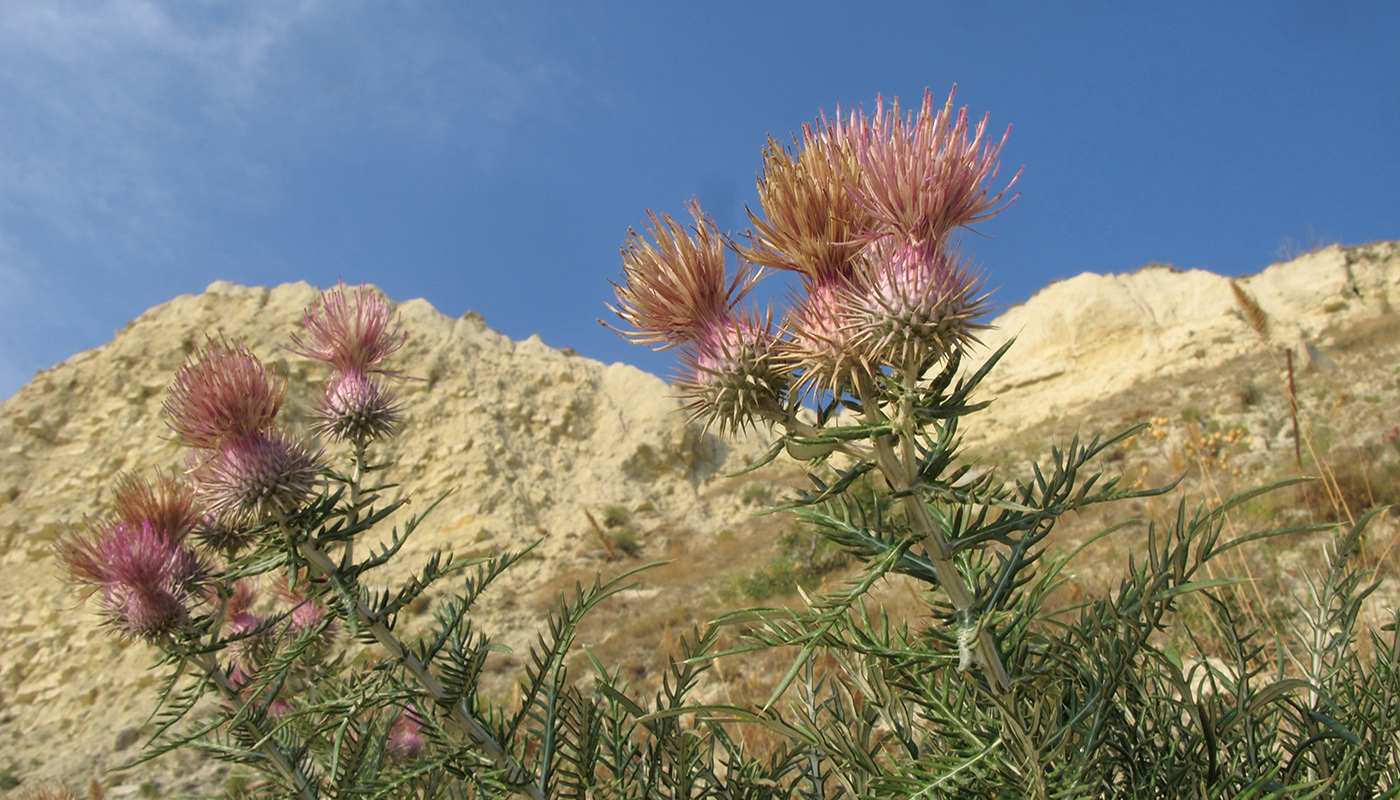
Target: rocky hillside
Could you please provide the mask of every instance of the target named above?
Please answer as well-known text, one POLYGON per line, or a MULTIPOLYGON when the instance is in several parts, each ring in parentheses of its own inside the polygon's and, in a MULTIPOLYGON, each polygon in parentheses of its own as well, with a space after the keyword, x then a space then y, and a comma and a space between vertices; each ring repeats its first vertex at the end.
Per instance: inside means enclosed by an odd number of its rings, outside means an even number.
MULTIPOLYGON (((58 578, 48 550, 65 525, 102 512, 112 479, 122 470, 146 474, 178 465, 182 456, 160 415, 167 384, 188 353, 213 333, 241 339, 290 377, 292 410, 304 412, 322 376, 313 363, 281 349, 318 292, 304 283, 256 290, 217 282, 201 296, 183 296, 143 314, 109 343, 42 373, 0 408, 0 708, 0 768, 37 779, 92 776, 134 754, 131 744, 150 710, 154 675, 146 671, 150 654, 143 645, 124 645, 95 627, 96 618, 58 578)), ((516 548, 542 537, 542 545, 512 573, 522 594, 539 588, 603 552, 584 511, 622 505, 651 520, 715 531, 741 512, 733 502, 720 509, 701 497, 700 488, 728 460, 741 463, 728 445, 684 423, 662 380, 623 364, 605 365, 549 348, 535 337, 516 343, 489 329, 478 315, 451 320, 420 299, 398 304, 408 339, 394 366, 416 379, 402 385, 408 420, 406 432, 378 453, 398 465, 393 477, 418 508, 451 491, 406 549, 399 578, 438 547, 477 553, 516 548)), ((525 647, 532 627, 518 619, 505 625, 509 644, 525 647)), ((665 549, 659 534, 647 546, 665 549)))
POLYGON ((1178 377, 1189 384, 1191 374, 1216 368, 1246 354, 1261 354, 1268 348, 1292 347, 1300 354, 1299 371, 1309 366, 1307 354, 1326 353, 1340 335, 1391 315, 1400 304, 1400 242, 1381 242, 1353 248, 1327 247, 1238 280, 1238 285, 1251 295, 1270 320, 1271 344, 1267 346, 1243 316, 1226 277, 1199 270, 1183 271, 1155 264, 1129 274, 1103 276, 1087 273, 1049 285, 1027 302, 1001 314, 982 341, 993 350, 1014 335, 1017 343, 984 387, 996 406, 968 440, 992 442, 1050 418, 1072 417, 1089 402, 1107 398, 1153 378, 1178 377))
MULTIPOLYGON (((402 573, 437 548, 476 553, 515 547, 542 537, 537 554, 514 573, 513 595, 551 592, 562 577, 591 573, 605 554, 586 513, 622 506, 636 521, 647 558, 686 551, 696 560, 723 551, 732 532, 753 524, 743 500, 722 475, 763 451, 760 438, 729 444, 684 423, 663 381, 622 364, 608 366, 547 347, 535 337, 516 343, 494 332, 475 314, 450 320, 419 299, 398 304, 409 339, 394 366, 417 379, 403 384, 409 426, 379 454, 398 465, 392 477, 417 508, 450 491, 410 546, 402 573)), ((316 366, 281 349, 317 292, 306 284, 251 289, 218 282, 201 295, 180 297, 145 313, 107 344, 45 371, 0 408, 0 744, 0 788, 59 779, 78 786, 134 755, 157 675, 146 671, 150 653, 141 645, 125 646, 95 627, 96 618, 57 577, 48 549, 66 524, 100 512, 117 471, 150 472, 180 463, 160 413, 169 377, 206 335, 220 333, 241 339, 290 377, 292 411, 304 415, 319 374, 316 366)), ((1179 388, 1269 351, 1242 315, 1225 277, 1152 265, 1129 275, 1084 275, 1052 285, 1000 317, 983 341, 992 348, 1014 334, 1018 342, 985 388, 995 405, 967 431, 969 441, 986 453, 1025 438, 1056 420, 1083 420, 1087 413, 1111 425, 1130 419, 1163 381, 1179 388)), ((1274 346, 1309 342, 1316 357, 1358 370, 1366 353, 1343 354, 1377 330, 1394 339, 1392 300, 1400 289, 1400 242, 1320 250, 1238 282, 1270 317, 1274 346)), ((103 779, 117 797, 159 786, 162 793, 219 785, 221 774, 212 764, 171 758, 103 779)), ((533 631, 534 608, 505 599, 487 608, 485 622, 519 650, 533 631)), ((1384 408, 1395 408, 1395 367, 1376 364, 1375 395, 1384 408)), ((1259 413, 1263 441, 1278 438, 1278 403, 1259 413)), ((645 587, 621 602, 645 605, 650 595, 645 587)))

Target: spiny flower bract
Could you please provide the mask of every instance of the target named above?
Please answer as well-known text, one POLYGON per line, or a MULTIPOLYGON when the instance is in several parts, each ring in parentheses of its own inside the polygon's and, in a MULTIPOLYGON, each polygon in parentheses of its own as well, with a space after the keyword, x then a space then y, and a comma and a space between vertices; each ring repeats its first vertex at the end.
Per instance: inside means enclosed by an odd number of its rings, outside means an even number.
POLYGON ((312 428, 335 441, 364 441, 389 437, 396 433, 403 419, 402 408, 392 393, 372 375, 361 372, 332 373, 316 409, 317 420, 312 428))
POLYGON ((217 450, 192 454, 191 470, 200 500, 221 522, 234 526, 253 526, 270 517, 292 514, 300 508, 315 490, 323 468, 320 451, 276 428, 227 441, 217 450))
POLYGON ((779 369, 772 350, 775 339, 772 329, 771 312, 761 318, 753 312, 740 312, 718 320, 687 345, 682 355, 682 371, 674 383, 680 396, 691 401, 687 406, 693 420, 704 420, 706 426, 716 423, 722 432, 732 432, 744 427, 756 416, 780 411, 779 399, 786 387, 787 378, 779 369))
POLYGON ((804 394, 824 392, 837 396, 847 391, 854 391, 873 369, 864 351, 859 348, 849 321, 848 312, 851 294, 859 289, 853 277, 844 279, 831 279, 809 285, 805 294, 797 297, 786 321, 786 335, 775 347, 785 370, 793 375, 793 391, 804 394))
POLYGON ((873 368, 887 367, 898 371, 910 366, 921 369, 929 359, 939 359, 975 340, 975 331, 982 326, 973 321, 987 311, 986 295, 979 295, 981 278, 964 263, 960 254, 937 247, 887 239, 872 244, 862 281, 844 296, 843 327, 850 348, 860 353, 873 368))

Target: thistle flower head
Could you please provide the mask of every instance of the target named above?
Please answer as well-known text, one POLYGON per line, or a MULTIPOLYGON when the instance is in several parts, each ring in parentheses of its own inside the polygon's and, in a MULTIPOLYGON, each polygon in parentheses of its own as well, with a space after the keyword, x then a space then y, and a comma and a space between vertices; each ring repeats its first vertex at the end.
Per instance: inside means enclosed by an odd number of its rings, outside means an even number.
POLYGON ((257 665, 247 666, 234 659, 229 669, 228 676, 230 685, 243 698, 241 702, 228 697, 223 700, 225 707, 232 709, 245 702, 264 711, 270 719, 275 719, 291 711, 291 704, 278 695, 280 684, 274 680, 271 685, 257 686, 259 678, 257 665))
POLYGON ((990 196, 990 185, 999 171, 999 155, 1009 130, 995 146, 986 135, 988 116, 978 124, 970 141, 966 108, 952 116, 952 93, 943 109, 935 112, 932 93, 926 90, 919 114, 902 117, 897 100, 886 109, 881 100, 872 119, 871 135, 854 141, 860 169, 848 186, 854 198, 878 223, 871 228, 867 240, 893 232, 915 243, 941 242, 950 230, 992 217, 1016 198, 999 205, 1020 174, 998 193, 990 196))
POLYGON ((253 538, 250 534, 250 528, 246 525, 230 522, 213 513, 203 513, 192 530, 192 537, 198 546, 210 552, 221 555, 231 560, 252 543, 253 538))
POLYGON ((951 253, 940 247, 886 238, 869 247, 863 280, 846 295, 845 326, 851 347, 871 366, 901 369, 911 364, 920 368, 931 358, 940 358, 974 340, 977 329, 986 327, 972 322, 988 310, 986 294, 979 295, 981 280, 957 251, 951 253))
POLYGON ((231 438, 244 437, 272 426, 285 396, 286 383, 276 381, 257 357, 245 345, 212 338, 177 372, 164 406, 170 427, 187 446, 214 450, 231 438))
POLYGON ((276 428, 225 441, 217 450, 191 454, 191 470, 199 498, 220 523, 235 528, 251 527, 271 516, 288 515, 298 510, 315 490, 322 468, 320 453, 276 428))
POLYGON ((235 664, 251 673, 266 662, 273 652, 275 645, 275 633, 264 617, 243 610, 238 613, 229 615, 227 635, 229 639, 228 649, 235 664))
POLYGON ((321 297, 304 315, 306 339, 294 334, 292 351, 309 358, 327 363, 340 372, 371 373, 399 376, 380 367, 381 362, 404 345, 408 335, 400 330, 401 318, 393 316, 387 298, 363 284, 352 294, 342 282, 334 289, 324 292, 321 297))
POLYGON ((790 312, 786 324, 788 335, 779 342, 777 349, 788 372, 796 376, 793 386, 794 391, 804 394, 824 392, 837 395, 854 388, 862 379, 871 374, 872 366, 853 335, 849 319, 850 296, 859 289, 855 278, 824 281, 810 285, 805 295, 799 298, 790 312))
POLYGON ((366 441, 388 437, 396 433, 403 419, 402 407, 377 378, 364 372, 333 373, 316 408, 318 420, 312 427, 335 441, 366 441))
POLYGON ((704 329, 684 350, 682 357, 683 368, 675 383, 680 395, 692 401, 687 405, 692 421, 704 419, 706 427, 717 423, 722 433, 741 429, 766 410, 780 410, 780 399, 787 385, 786 376, 779 370, 773 350, 775 340, 770 311, 762 317, 751 311, 732 314, 704 329))
POLYGON ((422 753, 425 743, 422 723, 414 709, 410 707, 402 711, 391 727, 385 746, 385 753, 392 759, 399 762, 412 760, 422 753))
POLYGON ((178 542, 199 524, 200 516, 196 508, 193 488, 174 475, 167 475, 158 471, 155 482, 149 482, 135 473, 123 473, 118 476, 113 497, 113 508, 118 519, 135 526, 147 521, 156 531, 178 542))
POLYGON ((118 520, 114 522, 89 522, 86 531, 71 531, 56 547, 56 557, 71 579, 100 594, 104 616, 124 637, 155 640, 174 631, 188 618, 190 606, 197 601, 197 591, 208 570, 195 554, 147 522, 137 525, 118 520))
POLYGON ((860 142, 869 137, 870 123, 860 111, 852 111, 844 121, 839 108, 834 119, 828 120, 823 114, 816 125, 804 125, 798 153, 770 139, 764 151, 762 171, 758 179, 758 193, 764 217, 748 212, 753 227, 748 236, 752 246, 740 249, 740 255, 757 265, 798 272, 808 283, 849 277, 861 246, 860 238, 875 224, 873 218, 847 188, 858 181, 860 165, 856 155, 860 142))
POLYGON ((278 587, 278 597, 292 608, 287 618, 287 632, 295 639, 319 629, 317 648, 322 653, 334 641, 337 631, 336 621, 319 598, 305 595, 289 585, 283 584, 278 587))
POLYGON ((751 290, 760 275, 742 260, 732 277, 726 273, 726 242, 710 218, 702 213, 697 201, 686 204, 695 219, 694 238, 670 216, 648 212, 652 224, 643 227, 655 243, 651 243, 631 228, 622 252, 624 283, 613 283, 618 304, 607 306, 635 330, 625 331, 608 326, 630 341, 663 350, 686 343, 723 318, 751 290))

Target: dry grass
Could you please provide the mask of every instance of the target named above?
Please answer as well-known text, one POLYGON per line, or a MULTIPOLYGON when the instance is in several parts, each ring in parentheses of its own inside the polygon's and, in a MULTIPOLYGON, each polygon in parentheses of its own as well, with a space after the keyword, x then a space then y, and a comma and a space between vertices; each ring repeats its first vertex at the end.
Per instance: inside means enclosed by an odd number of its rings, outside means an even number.
MULTIPOLYGON (((1143 521, 1099 541, 1079 555, 1049 605, 1064 608, 1113 592, 1129 561, 1143 556, 1147 522, 1170 525, 1184 500, 1188 512, 1201 502, 1214 503, 1266 482, 1297 476, 1290 431, 1285 430, 1289 399, 1281 364, 1258 355, 1238 359, 1194 376, 1189 386, 1173 378, 1152 379, 1087 408, 1074 425, 1054 421, 1029 428, 1014 439, 967 456, 982 467, 1023 469, 1030 459, 1047 459, 1050 443, 1066 443, 1071 436, 1147 423, 1149 427, 1106 456, 1101 466, 1107 473, 1121 475, 1125 485, 1158 486, 1181 481, 1170 495, 1099 507, 1063 518, 1046 543, 1050 549, 1075 547, 1111 525, 1133 516, 1143 521)), ((1342 366, 1338 374, 1305 371, 1298 376, 1305 472, 1320 477, 1312 483, 1282 488, 1244 504, 1226 517, 1225 539, 1265 529, 1354 520, 1374 508, 1400 502, 1400 455, 1390 443, 1400 412, 1393 373, 1376 376, 1375 363, 1391 361, 1400 342, 1400 315, 1383 317, 1335 339, 1327 349, 1342 366)), ((606 663, 622 664, 635 689, 653 691, 682 635, 729 609, 747 604, 743 598, 726 597, 723 589, 774 553, 787 521, 759 516, 717 537, 670 536, 669 563, 645 575, 646 596, 600 607, 581 635, 606 663)), ((1223 594, 1249 622, 1286 644, 1294 640, 1297 605, 1308 589, 1305 576, 1320 569, 1329 532, 1285 534, 1223 555, 1213 574, 1247 578, 1223 594)), ((702 695, 709 701, 749 705, 761 702, 793 654, 766 652, 719 660, 702 695)), ((1372 605, 1392 604, 1400 528, 1390 519, 1374 522, 1364 541, 1363 561, 1386 581, 1372 605)), ((805 483, 792 464, 717 484, 711 492, 731 493, 747 502, 805 483)), ((897 619, 926 625, 927 609, 911 583, 901 578, 886 582, 871 599, 897 619)), ((1211 616, 1191 610, 1188 600, 1184 624, 1195 624, 1211 616)), ((794 594, 768 601, 773 604, 801 602, 794 594)), ((531 606, 542 612, 550 598, 536 597, 531 606)), ((743 631, 728 632, 725 646, 735 643, 743 631)), ((588 566, 569 579, 592 579, 588 566)))

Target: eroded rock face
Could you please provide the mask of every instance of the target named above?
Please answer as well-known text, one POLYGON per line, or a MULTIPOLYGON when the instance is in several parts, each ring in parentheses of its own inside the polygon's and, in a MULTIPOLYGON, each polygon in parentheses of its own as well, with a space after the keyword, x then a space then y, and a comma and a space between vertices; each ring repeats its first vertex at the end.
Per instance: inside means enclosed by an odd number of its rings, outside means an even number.
MULTIPOLYGON (((60 581, 48 550, 67 524, 103 513, 117 472, 178 468, 183 457, 160 413, 171 375, 208 336, 239 338, 289 378, 289 417, 304 421, 324 373, 323 367, 282 348, 319 292, 303 282, 266 290, 216 282, 202 295, 181 297, 144 313, 110 343, 43 372, 0 408, 0 739, 0 750, 31 782, 60 777, 78 786, 135 753, 116 738, 141 726, 152 706, 151 652, 142 644, 124 645, 100 629, 91 607, 75 608, 78 596, 60 581)), ((744 454, 684 421, 664 381, 624 364, 606 365, 549 348, 536 337, 517 343, 491 330, 475 313, 451 320, 420 299, 397 305, 408 340, 391 365, 415 378, 400 386, 408 418, 404 432, 375 453, 396 466, 385 478, 401 484, 390 496, 410 496, 415 510, 448 493, 383 580, 400 579, 440 547, 461 554, 515 549, 542 537, 542 544, 511 575, 521 591, 546 590, 550 580, 596 557, 600 546, 583 511, 619 505, 712 533, 743 512, 734 507, 716 508, 697 491, 727 460, 737 465, 744 454)), ((490 619, 485 623, 505 632, 505 641, 524 650, 533 634, 533 620, 490 619)))
POLYGON ((1009 309, 993 322, 994 329, 980 337, 991 353, 1014 335, 1017 341, 983 386, 983 398, 995 398, 994 406, 967 431, 970 442, 996 440, 1048 418, 1069 414, 1087 402, 1107 397, 1149 377, 1183 374, 1221 364, 1243 353, 1292 345, 1300 358, 1306 354, 1302 341, 1326 348, 1332 332, 1390 313, 1400 297, 1400 242, 1381 242, 1354 248, 1328 247, 1237 281, 1268 315, 1273 345, 1266 344, 1243 317, 1227 278, 1200 270, 1183 271, 1153 265, 1129 274, 1103 276, 1086 273, 1048 286, 1024 304, 1009 309))
MULTIPOLYGON (((186 357, 211 334, 240 338, 290 379, 289 417, 303 423, 324 373, 321 366, 282 349, 318 292, 303 282, 266 290, 216 283, 201 295, 180 297, 145 313, 106 345, 45 371, 0 407, 0 768, 13 765, 28 785, 57 778, 76 786, 133 756, 138 730, 150 712, 157 674, 146 671, 153 654, 142 645, 124 645, 97 627, 97 616, 60 580, 47 550, 68 524, 103 513, 117 472, 177 468, 183 456, 161 418, 167 383, 186 357)), ((404 432, 376 452, 397 467, 385 475, 417 510, 449 491, 385 580, 400 578, 441 547, 463 554, 504 550, 543 538, 535 554, 510 575, 521 593, 548 591, 561 576, 595 569, 600 547, 584 512, 621 504, 647 519, 650 530, 709 538, 745 519, 747 512, 730 493, 709 491, 717 477, 764 452, 765 435, 728 444, 685 423, 665 383, 624 364, 605 365, 549 348, 536 337, 513 343, 474 314, 451 320, 420 299, 397 305, 410 338, 391 366, 417 378, 400 386, 408 417, 404 432)), ((982 390, 995 404, 963 429, 970 443, 991 442, 1157 375, 1188 375, 1266 346, 1243 319, 1225 277, 1150 266, 1129 275, 1084 275, 1051 285, 1021 306, 1009 309, 983 337, 989 352, 1014 334, 1018 341, 982 390)), ((1239 281, 1270 317, 1275 344, 1313 343, 1324 349, 1335 331, 1390 313, 1400 279, 1400 242, 1352 248, 1327 248, 1239 281)), ((111 781, 134 787, 151 774, 175 791, 185 782, 218 786, 207 765, 175 757, 111 781)), ((488 604, 480 621, 520 652, 527 648, 538 620, 488 604)), ((648 541, 660 554, 666 542, 648 541)))

